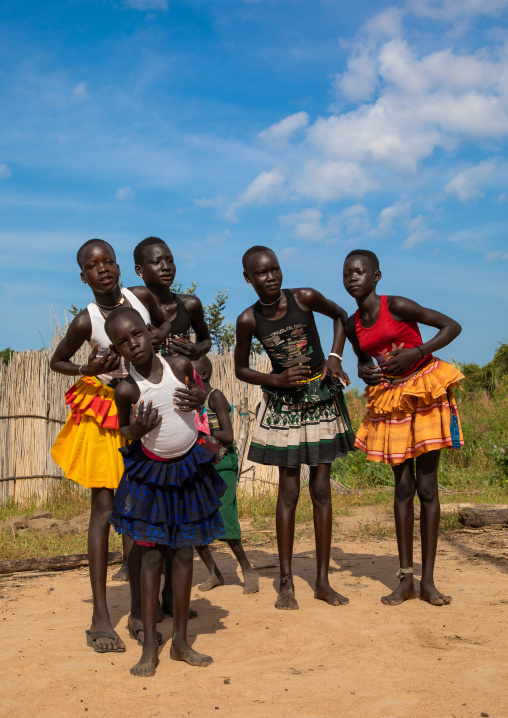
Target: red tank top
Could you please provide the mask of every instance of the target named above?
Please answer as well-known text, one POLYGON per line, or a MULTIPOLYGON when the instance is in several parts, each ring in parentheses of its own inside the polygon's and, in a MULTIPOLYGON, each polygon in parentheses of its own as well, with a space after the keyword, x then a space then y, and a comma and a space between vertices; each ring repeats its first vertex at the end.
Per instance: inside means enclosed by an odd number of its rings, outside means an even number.
MULTIPOLYGON (((401 322, 393 319, 389 310, 386 295, 382 295, 378 319, 372 327, 366 328, 360 322, 359 309, 354 314, 356 335, 361 350, 373 357, 381 368, 389 359, 388 354, 395 349, 408 348, 413 348, 422 344, 422 339, 417 323, 412 321, 408 322, 401 322)), ((409 367, 401 376, 406 377, 413 373, 426 362, 430 355, 425 355, 409 367)))

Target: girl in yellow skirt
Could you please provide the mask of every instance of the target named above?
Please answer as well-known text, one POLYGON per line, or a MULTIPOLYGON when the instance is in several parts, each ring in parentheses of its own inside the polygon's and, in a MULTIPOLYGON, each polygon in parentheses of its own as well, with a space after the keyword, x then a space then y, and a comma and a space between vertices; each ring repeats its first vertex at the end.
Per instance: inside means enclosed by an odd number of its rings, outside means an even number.
POLYGON ((393 593, 381 599, 384 604, 393 606, 416 597, 413 579, 413 553, 414 497, 417 492, 421 504, 422 575, 420 585, 420 598, 434 605, 450 604, 452 597, 444 595, 436 588, 433 577, 440 518, 437 476, 441 448, 461 448, 463 440, 452 390, 463 376, 456 368, 432 355, 455 339, 461 331, 460 325, 445 315, 398 296, 379 296, 375 291, 381 276, 378 258, 368 250, 354 250, 347 255, 343 270, 344 288, 358 303, 358 310, 347 320, 346 333, 358 358, 358 376, 366 382, 367 410, 357 434, 355 446, 366 453, 368 460, 391 464, 395 479, 394 511, 400 566, 397 575, 400 584, 393 593), (430 341, 423 343, 417 322, 439 329, 430 341))
POLYGON ((114 401, 114 388, 128 372, 125 363, 113 349, 104 329, 105 317, 117 306, 131 306, 139 312, 146 323, 152 322, 151 333, 154 344, 159 345, 170 333, 170 322, 165 319, 153 296, 145 287, 135 287, 133 291, 119 287, 120 271, 113 248, 104 240, 92 239, 82 245, 77 254, 82 281, 90 286, 95 299, 73 319, 64 338, 57 347, 51 361, 51 369, 69 376, 79 376, 79 380, 66 392, 66 402, 70 407, 71 412, 52 449, 53 458, 64 471, 68 478, 91 490, 91 512, 88 536, 88 553, 93 599, 93 614, 90 630, 86 632, 87 644, 99 653, 125 651, 125 645, 111 625, 106 600, 106 585, 109 524, 114 492, 120 481, 123 471, 123 459, 118 450, 128 443, 120 434, 116 407, 114 401), (79 366, 71 358, 86 341, 90 344, 91 352, 86 363, 79 366))

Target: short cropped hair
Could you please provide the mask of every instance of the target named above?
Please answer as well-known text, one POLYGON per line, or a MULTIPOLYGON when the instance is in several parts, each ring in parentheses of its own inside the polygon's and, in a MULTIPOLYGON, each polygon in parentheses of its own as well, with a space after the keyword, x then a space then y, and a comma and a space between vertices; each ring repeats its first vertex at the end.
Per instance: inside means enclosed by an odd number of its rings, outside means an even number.
POLYGON ((370 259, 372 267, 373 267, 374 271, 379 271, 380 268, 378 256, 373 252, 369 250, 357 249, 352 251, 346 256, 345 261, 352 256, 357 255, 364 256, 370 259))
POLYGON ((146 238, 137 244, 133 252, 134 262, 136 266, 141 266, 143 263, 143 253, 145 248, 149 246, 160 244, 168 244, 160 238, 153 236, 151 236, 146 238))
POLYGON ((88 246, 101 243, 105 245, 111 249, 112 255, 116 257, 113 247, 106 241, 98 238, 94 238, 87 241, 78 249, 76 257, 77 258, 77 262, 82 270, 82 257, 85 250, 88 246))
POLYGON ((104 328, 109 338, 111 339, 110 330, 111 326, 119 316, 128 314, 132 314, 136 319, 140 320, 143 325, 146 326, 145 322, 138 311, 132 307, 121 306, 114 309, 106 316, 105 321, 104 328))
POLYGON ((192 362, 194 368, 199 375, 202 370, 208 370, 210 377, 213 371, 213 366, 211 361, 207 355, 204 355, 197 360, 192 362))
POLYGON ((270 252, 274 254, 276 253, 273 250, 265 246, 255 245, 247 250, 244 254, 242 258, 242 264, 245 271, 249 259, 253 254, 264 252, 270 252))

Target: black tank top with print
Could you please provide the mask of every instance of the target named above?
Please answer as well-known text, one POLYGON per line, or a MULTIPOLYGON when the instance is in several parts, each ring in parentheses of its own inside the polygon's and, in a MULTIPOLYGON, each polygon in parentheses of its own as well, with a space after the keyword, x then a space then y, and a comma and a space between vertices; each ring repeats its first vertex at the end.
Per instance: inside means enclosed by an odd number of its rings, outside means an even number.
POLYGON ((166 339, 161 348, 161 351, 163 355, 170 353, 170 341, 171 337, 185 338, 189 340, 192 327, 191 319, 183 301, 178 295, 171 293, 176 303, 177 307, 176 317, 171 322, 171 331, 170 336, 166 339))
POLYGON ((175 337, 185 338, 189 338, 191 327, 191 320, 184 303, 178 295, 172 294, 173 297, 177 305, 177 310, 175 318, 171 322, 171 335, 175 337))
POLYGON ((261 342, 271 361, 274 373, 281 373, 288 368, 301 364, 308 367, 313 371, 320 367, 324 360, 324 356, 316 326, 313 311, 303 311, 297 303, 291 290, 283 289, 287 302, 287 310, 285 315, 279 319, 268 319, 263 315, 261 305, 259 301, 252 306, 256 324, 254 336, 261 342))

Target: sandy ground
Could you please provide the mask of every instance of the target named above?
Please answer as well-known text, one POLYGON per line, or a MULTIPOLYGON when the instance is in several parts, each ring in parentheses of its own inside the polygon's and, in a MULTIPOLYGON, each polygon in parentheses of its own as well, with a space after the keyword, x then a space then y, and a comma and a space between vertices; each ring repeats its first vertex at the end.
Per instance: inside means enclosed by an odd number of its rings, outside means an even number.
MULTIPOLYGON (((128 585, 108 582, 108 598, 114 624, 127 645, 127 653, 98 655, 84 644, 92 605, 87 569, 48 574, 11 576, 0 579, 0 624, 2 644, 0 659, 0 716, 45 717, 103 716, 146 717, 223 716, 255 718, 337 716, 341 717, 500 718, 508 717, 508 600, 507 583, 508 531, 496 530, 447 534, 440 541, 436 584, 454 597, 452 605, 436 608, 416 599, 396 608, 384 607, 378 599, 395 586, 396 540, 365 539, 332 546, 332 585, 350 598, 350 606, 334 608, 313 599, 314 550, 310 540, 296 542, 294 572, 300 611, 281 612, 274 609, 277 556, 275 544, 253 547, 248 550, 261 575, 260 594, 244 597, 234 559, 223 550, 214 554, 229 584, 204 595, 195 588, 205 576, 204 566, 196 559, 192 605, 200 615, 189 624, 190 637, 197 650, 213 655, 215 664, 203 670, 170 660, 168 641, 163 645, 155 678, 135 678, 128 673, 141 651, 127 633, 128 585)), ((166 641, 171 636, 171 619, 158 625, 166 641)))

